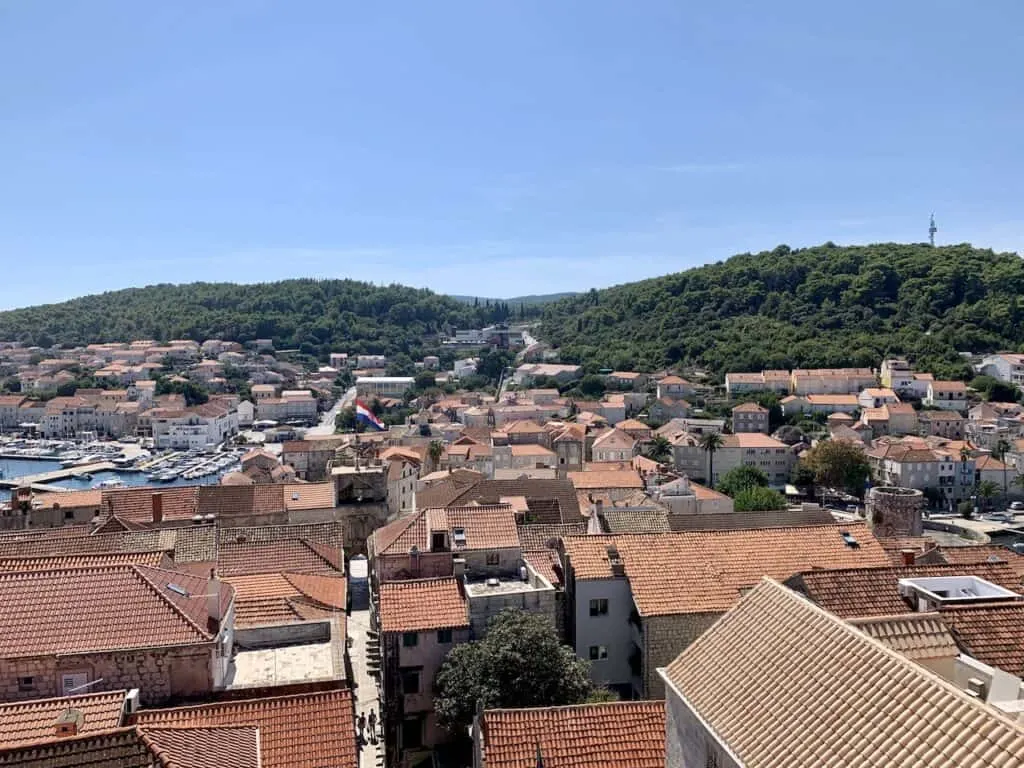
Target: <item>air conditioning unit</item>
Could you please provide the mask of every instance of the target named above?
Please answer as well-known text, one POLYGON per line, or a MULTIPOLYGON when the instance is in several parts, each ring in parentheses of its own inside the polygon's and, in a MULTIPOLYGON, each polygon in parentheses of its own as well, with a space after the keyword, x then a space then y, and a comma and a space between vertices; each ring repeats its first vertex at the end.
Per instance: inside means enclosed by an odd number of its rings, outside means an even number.
POLYGON ((139 689, 131 689, 126 694, 124 706, 124 715, 130 715, 138 711, 140 706, 139 701, 139 689))

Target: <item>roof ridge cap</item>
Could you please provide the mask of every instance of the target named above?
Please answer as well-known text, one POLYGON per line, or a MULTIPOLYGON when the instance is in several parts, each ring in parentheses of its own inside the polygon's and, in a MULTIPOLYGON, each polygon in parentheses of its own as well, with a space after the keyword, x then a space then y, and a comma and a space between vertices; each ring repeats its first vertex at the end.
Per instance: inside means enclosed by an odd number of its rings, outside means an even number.
POLYGON ((138 577, 142 579, 157 596, 163 602, 167 605, 190 626, 198 632, 207 640, 212 640, 216 635, 201 627, 158 587, 141 569, 146 568, 163 571, 181 576, 187 576, 193 578, 203 578, 177 571, 171 571, 151 566, 142 566, 133 564, 128 566, 137 573, 138 577))

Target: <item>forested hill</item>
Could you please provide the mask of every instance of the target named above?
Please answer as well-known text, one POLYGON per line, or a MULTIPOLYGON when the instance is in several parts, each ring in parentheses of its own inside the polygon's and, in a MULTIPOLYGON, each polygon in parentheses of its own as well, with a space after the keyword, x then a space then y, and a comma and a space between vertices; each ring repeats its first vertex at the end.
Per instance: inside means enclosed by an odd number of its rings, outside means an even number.
POLYGON ((728 260, 666 276, 587 293, 546 306, 540 336, 561 348, 563 359, 623 369, 658 367, 679 362, 707 365, 714 373, 805 366, 876 366, 885 353, 902 353, 942 375, 963 375, 964 365, 957 352, 1021 348, 1024 341, 1024 263, 1019 256, 961 245, 933 248, 923 244, 882 244, 846 248, 829 244, 795 251, 783 245, 770 252, 738 255, 728 260))
POLYGON ((297 348, 308 354, 323 354, 332 349, 353 352, 417 355, 423 349, 425 337, 457 328, 472 328, 517 314, 520 309, 506 304, 475 307, 434 292, 394 285, 384 287, 350 280, 314 280, 302 279, 259 284, 197 283, 178 285, 164 284, 97 294, 61 303, 0 312, 0 340, 17 340, 44 346, 135 339, 195 339, 222 338, 243 341, 270 337, 278 348, 297 348))

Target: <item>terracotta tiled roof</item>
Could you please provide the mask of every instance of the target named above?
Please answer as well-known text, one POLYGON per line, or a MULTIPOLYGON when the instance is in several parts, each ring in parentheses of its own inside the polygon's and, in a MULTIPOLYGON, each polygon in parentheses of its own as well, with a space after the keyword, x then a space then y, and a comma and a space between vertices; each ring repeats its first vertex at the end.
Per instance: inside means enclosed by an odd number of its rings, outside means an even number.
POLYGON ((485 711, 481 722, 485 768, 533 768, 539 764, 552 768, 665 768, 665 704, 662 700, 589 704, 561 707, 485 711))
POLYGON ((535 444, 510 445, 510 452, 512 456, 537 456, 552 457, 556 454, 549 449, 543 446, 535 444))
POLYGON ((330 482, 322 482, 318 483, 292 483, 284 485, 284 505, 287 510, 331 509, 335 506, 334 497, 334 484, 330 482))
POLYGON ((842 618, 890 616, 913 612, 913 608, 898 593, 898 581, 905 578, 962 575, 974 575, 1010 590, 1019 589, 1019 583, 1013 570, 1004 563, 970 565, 920 565, 901 567, 841 569, 811 571, 807 570, 790 578, 787 582, 790 586, 802 592, 824 609, 842 618))
POLYGON ((924 766, 935 768, 1017 765, 1024 750, 1024 730, 975 699, 777 583, 765 580, 695 641, 662 673, 668 683, 714 734, 746 768, 800 768, 817 765, 856 766, 924 766))
POLYGON ((563 585, 564 573, 559 554, 555 550, 547 549, 541 551, 523 552, 522 557, 537 573, 547 579, 552 585, 557 587, 563 585))
POLYGON ((138 522, 152 522, 152 497, 153 493, 160 493, 162 498, 163 519, 167 521, 176 520, 190 520, 197 512, 197 485, 165 488, 146 487, 110 490, 103 493, 103 506, 106 513, 115 514, 123 519, 138 522))
POLYGON ((465 627, 469 625, 466 599, 456 578, 440 578, 387 582, 380 584, 379 601, 380 628, 384 632, 419 632, 437 629, 465 627))
POLYGON ((741 433, 737 434, 723 435, 722 439, 723 443, 723 448, 760 449, 770 448, 773 449, 787 449, 787 445, 767 435, 759 433, 741 433))
POLYGON ((667 511, 663 509, 627 510, 613 508, 604 509, 602 515, 602 521, 605 533, 615 534, 624 533, 660 533, 670 531, 667 511))
MULTIPOLYGON (((436 506, 465 505, 474 502, 482 504, 491 504, 498 503, 502 497, 510 497, 521 496, 526 498, 531 510, 540 502, 556 502, 556 508, 560 516, 558 520, 538 520, 538 522, 577 522, 583 519, 576 500, 575 489, 569 480, 548 479, 519 478, 510 480, 483 480, 476 483, 446 504, 436 506)), ((424 509, 427 503, 421 503, 418 497, 417 506, 424 509)))
POLYGON ((1011 567, 1018 576, 1021 582, 1024 583, 1024 556, 1008 548, 994 545, 978 545, 961 547, 943 546, 939 547, 941 557, 945 562, 955 564, 973 564, 993 562, 995 560, 1003 560, 1011 567))
POLYGON ((530 524, 518 526, 517 530, 521 548, 524 552, 548 549, 549 542, 561 540, 564 536, 575 535, 584 535, 588 525, 583 522, 565 524, 530 524))
POLYGON ((737 405, 732 410, 733 414, 738 412, 742 413, 746 412, 753 413, 768 413, 767 409, 754 402, 748 402, 737 405))
POLYGON ((567 476, 577 490, 584 490, 614 488, 643 488, 643 482, 638 472, 632 469, 622 470, 592 471, 568 472, 567 476))
POLYGON ((952 381, 932 380, 929 385, 929 387, 932 391, 939 392, 949 392, 953 393, 960 392, 966 392, 966 384, 961 381, 952 381))
POLYGON ((136 565, 161 566, 167 562, 167 554, 162 551, 146 552, 127 552, 101 553, 47 557, 8 558, 0 560, 0 571, 16 571, 59 570, 82 567, 138 564, 136 565))
POLYGON ((943 622, 950 630, 961 650, 984 663, 1001 669, 1017 677, 1024 677, 1024 603, 1012 602, 943 607, 939 614, 943 622))
POLYGON ((915 559, 936 548, 936 542, 932 539, 923 536, 909 537, 879 537, 879 541, 887 553, 893 566, 904 566, 903 555, 904 550, 914 550, 915 559))
POLYGON ((83 716, 80 734, 113 729, 121 727, 126 691, 115 691, 76 696, 33 700, 0 704, 0 749, 29 744, 36 744, 57 739, 54 729, 58 716, 70 708, 80 711, 83 716))
POLYGON ((632 535, 568 537, 565 541, 565 549, 576 579, 613 579, 609 548, 617 550, 638 609, 643 616, 691 613, 723 612, 734 604, 742 591, 756 585, 763 576, 782 578, 806 569, 845 566, 881 567, 889 564, 884 551, 863 523, 852 523, 802 527, 632 535), (846 531, 859 543, 856 547, 849 545, 842 535, 846 531))
POLYGON ((259 728, 254 726, 236 727, 172 728, 154 728, 138 729, 141 739, 157 757, 162 768, 243 768, 260 768, 260 749, 259 728))
POLYGON ((619 429, 614 428, 607 431, 601 435, 594 441, 593 448, 604 450, 626 450, 631 451, 637 442, 633 436, 619 429))
POLYGON ((236 627, 244 627, 277 623, 291 623, 304 620, 304 616, 299 607, 311 605, 327 611, 344 611, 346 607, 346 578, 306 574, 278 573, 266 573, 257 575, 235 577, 224 579, 236 589, 236 627))
POLYGON ((352 696, 350 690, 332 690, 270 698, 249 699, 170 709, 139 711, 136 721, 144 731, 154 728, 194 728, 228 726, 258 726, 262 768, 355 768, 358 764, 352 696))
POLYGON ((56 504, 63 508, 75 508, 94 507, 98 509, 102 502, 102 490, 88 490, 65 492, 56 492, 36 494, 32 502, 40 508, 53 508, 56 504))
POLYGON ((959 652, 957 645, 947 626, 936 613, 915 613, 886 617, 875 617, 849 620, 851 624, 891 649, 912 660, 919 661, 941 658, 950 659, 957 656, 959 652))
POLYGON ((131 727, 112 730, 96 731, 73 737, 67 737, 40 745, 29 745, 0 750, 0 765, 12 768, 151 768, 159 764, 151 749, 143 740, 136 729, 131 727))
POLYGON ((447 530, 461 528, 465 531, 466 541, 464 548, 453 542, 452 550, 463 549, 471 550, 480 549, 519 548, 519 539, 515 519, 515 514, 510 506, 500 506, 482 507, 450 507, 444 510, 447 518, 447 530))
POLYGON ((261 542, 244 541, 240 543, 222 541, 219 547, 217 566, 219 574, 226 576, 235 576, 264 573, 270 568, 304 573, 329 573, 337 571, 336 567, 319 553, 308 541, 299 539, 261 542))
POLYGON ((182 645, 209 642, 212 638, 205 619, 207 615, 206 580, 179 573, 138 565, 8 573, 0 573, 0 591, 5 597, 0 603, 0 654, 8 658, 97 651, 182 645), (203 597, 182 597, 165 587, 171 582, 181 585, 189 592, 203 597))

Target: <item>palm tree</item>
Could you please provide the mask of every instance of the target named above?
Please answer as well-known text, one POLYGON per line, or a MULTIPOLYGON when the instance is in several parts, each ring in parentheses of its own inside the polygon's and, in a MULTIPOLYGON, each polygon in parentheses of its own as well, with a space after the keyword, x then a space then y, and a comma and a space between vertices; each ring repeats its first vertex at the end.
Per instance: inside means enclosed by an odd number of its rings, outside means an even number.
POLYGON ((970 460, 972 455, 970 450, 965 444, 960 450, 960 460, 965 463, 970 460))
POLYGON ((722 435, 716 432, 706 432, 700 437, 699 446, 708 454, 708 478, 707 480, 709 487, 713 487, 714 483, 713 466, 713 453, 723 446, 723 440, 722 435))
POLYGON ((433 440, 429 442, 428 453, 431 463, 432 471, 436 471, 439 467, 440 460, 444 452, 444 444, 439 440, 433 440))
POLYGON ((1004 496, 1008 493, 1007 471, 1007 467, 1005 463, 1005 455, 1011 450, 1011 446, 1007 440, 1000 438, 992 449, 992 456, 1000 461, 1003 465, 1003 486, 1004 496))
POLYGON ((998 485, 992 481, 984 481, 979 485, 978 494, 985 503, 984 505, 987 509, 991 500, 998 492, 998 485))
POLYGON ((672 445, 669 440, 662 435, 655 435, 649 445, 645 454, 647 458, 663 463, 670 461, 672 457, 672 445))

